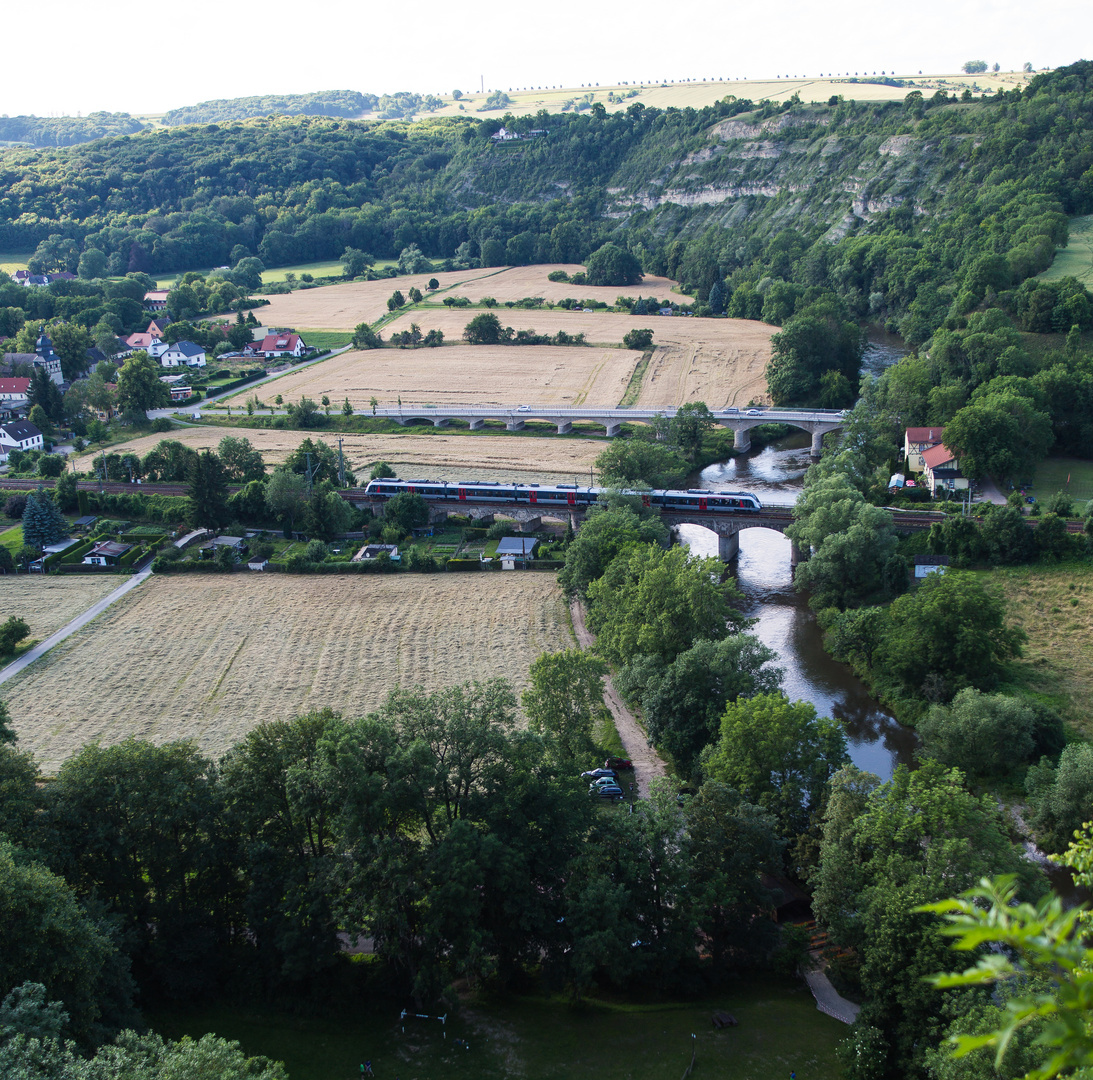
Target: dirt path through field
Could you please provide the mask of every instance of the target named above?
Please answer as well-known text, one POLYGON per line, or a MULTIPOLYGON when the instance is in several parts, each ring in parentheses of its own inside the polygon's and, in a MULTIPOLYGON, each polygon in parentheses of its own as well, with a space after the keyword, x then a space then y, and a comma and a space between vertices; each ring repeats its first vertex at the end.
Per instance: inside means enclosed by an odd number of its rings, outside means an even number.
MULTIPOLYGON (((611 713, 627 756, 634 764, 638 795, 642 798, 647 797, 652 779, 667 774, 666 765, 650 746, 645 732, 623 701, 614 686, 612 679, 608 675, 604 685, 604 699, 611 713)), ((580 600, 572 600, 570 608, 575 635, 581 648, 590 648, 596 639, 586 626, 584 608, 580 600)))

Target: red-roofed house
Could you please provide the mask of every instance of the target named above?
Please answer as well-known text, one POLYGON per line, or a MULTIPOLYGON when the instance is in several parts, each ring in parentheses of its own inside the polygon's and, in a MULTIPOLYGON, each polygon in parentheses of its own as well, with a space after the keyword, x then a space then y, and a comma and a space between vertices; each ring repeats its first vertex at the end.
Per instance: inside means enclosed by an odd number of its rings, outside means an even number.
POLYGON ((27 398, 31 382, 30 378, 0 378, 0 401, 10 401, 27 398))
POLYGON ((907 467, 910 472, 922 472, 924 468, 922 457, 923 452, 931 447, 939 445, 942 441, 944 432, 944 425, 933 427, 915 427, 907 428, 905 433, 904 456, 907 460, 907 467))
POLYGON ((959 462, 951 450, 941 443, 926 449, 921 456, 924 467, 924 480, 935 497, 939 490, 961 490, 969 488, 969 480, 961 473, 959 462))
POLYGON ((147 310, 157 311, 163 310, 166 306, 168 290, 153 290, 146 292, 144 298, 144 305, 147 310))
POLYGON ((127 346, 130 351, 144 350, 152 357, 157 359, 168 350, 169 345, 161 339, 158 335, 150 333, 134 333, 124 339, 127 346))
POLYGON ((286 332, 268 334, 255 351, 261 353, 266 359, 284 356, 300 357, 309 350, 298 334, 286 332))

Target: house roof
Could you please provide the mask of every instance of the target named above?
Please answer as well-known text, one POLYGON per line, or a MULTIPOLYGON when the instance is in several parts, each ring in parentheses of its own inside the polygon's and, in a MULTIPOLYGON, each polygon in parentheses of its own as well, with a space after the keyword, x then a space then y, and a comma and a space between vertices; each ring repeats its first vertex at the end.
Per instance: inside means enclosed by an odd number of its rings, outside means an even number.
POLYGON ((29 389, 31 381, 29 378, 0 378, 0 393, 26 395, 29 389))
POLYGON ((290 351, 294 350, 299 339, 299 334, 283 332, 267 334, 261 344, 260 350, 264 352, 281 351, 290 351))
POLYGON ((42 437, 42 432, 33 423, 24 420, 2 425, 1 429, 12 439, 19 442, 36 437, 42 437))
POLYGON ((115 541, 108 541, 97 544, 87 555, 89 556, 94 555, 121 556, 131 549, 133 545, 115 541))
POLYGON ((512 555, 527 556, 532 554, 539 541, 532 537, 505 537, 499 541, 496 551, 498 556, 512 555))
POLYGON ((950 565, 950 558, 946 555, 918 555, 913 557, 913 565, 918 566, 946 566, 950 565))
POLYGON ((150 290, 145 293, 144 300, 165 300, 168 294, 169 290, 150 290))
POLYGON ((147 333, 155 333, 161 336, 162 333, 172 321, 169 315, 163 314, 151 320, 147 329, 147 333))
POLYGON ((955 461, 955 455, 942 443, 927 448, 922 454, 922 459, 925 465, 932 470, 940 467, 951 461, 955 461))
POLYGON ((96 346, 91 346, 86 351, 86 355, 89 365, 96 365, 101 362, 105 362, 108 358, 104 352, 96 346))
POLYGON ((941 442, 945 430, 944 426, 936 426, 932 427, 910 427, 906 429, 905 436, 907 443, 927 444, 936 444, 941 442))
POLYGON ((146 349, 160 340, 159 335, 147 333, 135 333, 128 336, 125 340, 127 345, 135 349, 146 349))
POLYGON ((91 515, 86 515, 77 519, 74 523, 76 526, 83 527, 89 527, 94 524, 98 520, 97 516, 91 515))
POLYGON ((190 341, 182 340, 177 342, 171 347, 169 351, 174 352, 179 352, 185 356, 194 356, 204 354, 205 349, 190 341))
POLYGON ((25 364, 32 363, 37 359, 37 355, 33 353, 9 353, 3 353, 4 362, 8 364, 17 363, 21 363, 25 364))

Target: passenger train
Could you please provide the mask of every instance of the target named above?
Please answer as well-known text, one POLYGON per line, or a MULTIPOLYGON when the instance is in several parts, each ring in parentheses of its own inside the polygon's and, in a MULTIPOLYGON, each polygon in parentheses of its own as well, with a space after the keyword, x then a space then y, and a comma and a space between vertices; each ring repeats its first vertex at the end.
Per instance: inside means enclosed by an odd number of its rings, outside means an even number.
MULTIPOLYGON (((525 505, 548 507, 586 507, 595 503, 600 495, 616 489, 595 486, 526 484, 474 481, 449 482, 425 480, 376 479, 367 484, 365 495, 374 498, 388 498, 407 492, 419 494, 428 501, 489 503, 525 505)), ((755 495, 747 492, 698 489, 679 490, 653 489, 626 493, 640 496, 644 505, 666 511, 735 513, 760 512, 763 506, 755 495)))

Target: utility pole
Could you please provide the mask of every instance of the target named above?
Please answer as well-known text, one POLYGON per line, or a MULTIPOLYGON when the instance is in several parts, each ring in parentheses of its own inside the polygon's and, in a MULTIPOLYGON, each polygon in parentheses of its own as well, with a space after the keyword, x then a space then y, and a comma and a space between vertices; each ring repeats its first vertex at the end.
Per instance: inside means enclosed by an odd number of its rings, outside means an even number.
POLYGON ((105 448, 101 447, 102 463, 102 471, 100 475, 100 494, 104 494, 104 481, 107 475, 107 467, 105 455, 105 448))
POLYGON ((342 487, 346 487, 343 449, 342 448, 343 441, 340 437, 338 441, 339 445, 339 485, 342 487))

